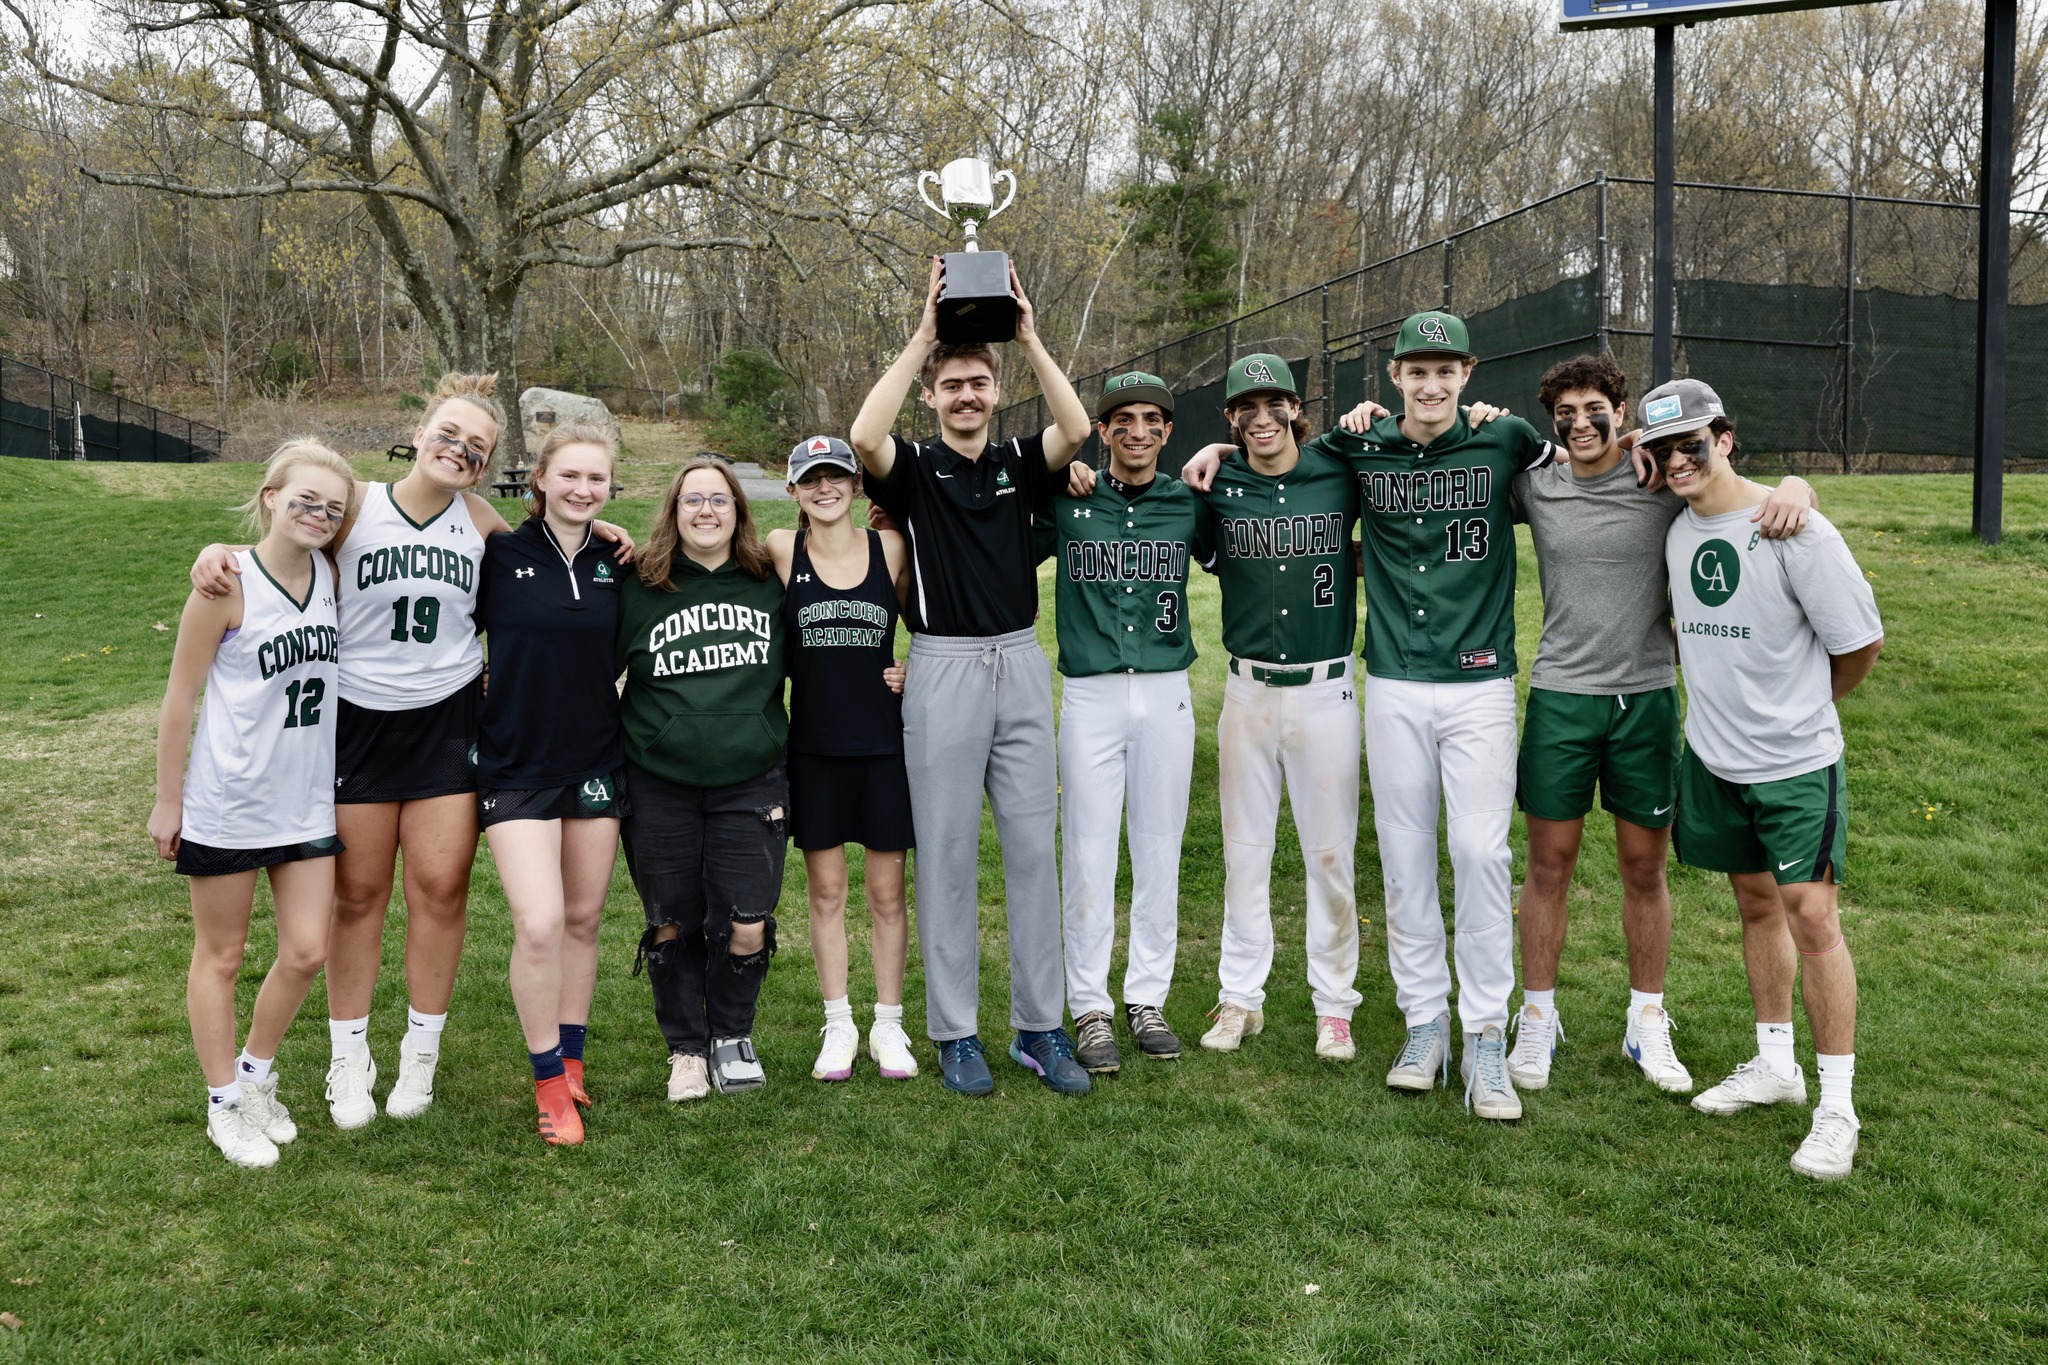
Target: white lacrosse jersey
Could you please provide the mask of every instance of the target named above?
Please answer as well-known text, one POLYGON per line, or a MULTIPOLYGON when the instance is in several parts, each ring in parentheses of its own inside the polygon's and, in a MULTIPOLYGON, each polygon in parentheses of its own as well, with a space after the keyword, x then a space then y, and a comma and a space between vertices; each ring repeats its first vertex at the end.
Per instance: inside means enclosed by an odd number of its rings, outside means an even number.
POLYGON ((334 791, 338 622, 335 577, 324 555, 315 553, 305 601, 295 600, 269 576, 252 549, 238 552, 243 621, 223 638, 208 673, 183 790, 182 837, 199 844, 226 849, 260 849, 330 838, 336 834, 334 791))
POLYGON ((474 618, 484 543, 459 493, 445 510, 423 524, 414 524, 398 506, 388 484, 373 486, 337 554, 341 589, 340 625, 345 644, 339 694, 352 704, 382 711, 412 710, 442 701, 479 677, 484 663, 474 618))

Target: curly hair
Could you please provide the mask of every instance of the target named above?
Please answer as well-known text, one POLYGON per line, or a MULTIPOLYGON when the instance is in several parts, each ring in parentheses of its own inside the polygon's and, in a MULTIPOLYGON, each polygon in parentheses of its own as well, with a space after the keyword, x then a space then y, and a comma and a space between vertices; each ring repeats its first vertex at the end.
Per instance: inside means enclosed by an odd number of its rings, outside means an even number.
POLYGON ((1628 398, 1628 378, 1609 353, 1581 355, 1554 365, 1539 380, 1538 398, 1544 409, 1551 410, 1562 395, 1573 390, 1592 389, 1602 393, 1615 408, 1621 407, 1628 398))

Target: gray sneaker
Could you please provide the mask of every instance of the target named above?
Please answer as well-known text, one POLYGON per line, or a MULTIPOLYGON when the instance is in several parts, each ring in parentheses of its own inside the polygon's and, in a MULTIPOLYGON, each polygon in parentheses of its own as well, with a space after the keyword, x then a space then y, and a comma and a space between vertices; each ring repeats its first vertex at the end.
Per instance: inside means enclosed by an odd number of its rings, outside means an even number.
POLYGON ((1480 1033, 1466 1035, 1461 1069, 1466 1082, 1466 1108, 1476 1116, 1491 1120, 1516 1120, 1523 1116, 1523 1106, 1507 1073, 1507 1049, 1505 1031, 1497 1025, 1490 1025, 1480 1033))
POLYGON ((1125 1025, 1133 1037, 1142 1056, 1156 1060, 1176 1060, 1181 1054, 1181 1042, 1167 1025, 1159 1006, 1142 1004, 1125 1004, 1125 1025))
POLYGON ((1114 1036, 1111 1015, 1106 1011, 1092 1011, 1076 1019, 1076 1042, 1075 1059, 1090 1074, 1113 1074, 1120 1070, 1120 1050, 1114 1036))
POLYGON ((1386 1076, 1386 1084, 1391 1088, 1420 1092, 1434 1089, 1439 1084, 1448 1085, 1448 1040, 1450 1029, 1450 1016, 1446 1011, 1427 1023, 1409 1027, 1406 1043, 1386 1076))

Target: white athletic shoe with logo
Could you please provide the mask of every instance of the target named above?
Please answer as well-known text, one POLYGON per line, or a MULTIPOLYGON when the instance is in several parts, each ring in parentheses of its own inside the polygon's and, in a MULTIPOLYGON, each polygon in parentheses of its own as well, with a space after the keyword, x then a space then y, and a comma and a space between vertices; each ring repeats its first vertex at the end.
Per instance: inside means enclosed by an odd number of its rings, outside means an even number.
POLYGON ((1564 1040, 1560 1016, 1554 1008, 1548 1011, 1537 1005, 1525 1004, 1510 1023, 1517 1041, 1508 1056, 1507 1071, 1514 1085, 1527 1090, 1540 1090, 1547 1087, 1557 1042, 1564 1040))
POLYGON ((1730 1115, 1751 1107, 1787 1103, 1803 1105, 1807 1102, 1807 1091, 1802 1070, 1795 1066, 1792 1078, 1782 1077, 1768 1067, 1760 1056, 1744 1062, 1721 1083, 1695 1096, 1691 1101, 1692 1107, 1704 1113, 1730 1115))
POLYGON ((1263 1011, 1251 1010, 1229 1002, 1220 1002, 1210 1016, 1215 1021, 1200 1040, 1201 1046, 1209 1050, 1225 1052, 1238 1050, 1244 1037, 1260 1034, 1263 1029, 1263 1011))
POLYGON ((821 1029, 822 1043, 811 1073, 814 1079, 830 1082, 842 1082, 851 1078, 861 1035, 856 1024, 849 1018, 842 1020, 829 1022, 821 1029))
POLYGON ((357 1047, 352 1052, 333 1058, 327 1075, 325 1095, 333 1122, 344 1131, 360 1128, 371 1122, 377 1111, 372 1092, 377 1076, 377 1069, 367 1047, 357 1047))
POLYGON ((1448 1083, 1448 1040, 1450 1032, 1450 1016, 1446 1011, 1425 1024, 1410 1026, 1404 1046, 1386 1076, 1386 1085, 1391 1088, 1422 1092, 1448 1083))
POLYGON ((1810 1131, 1791 1159, 1791 1167, 1799 1173, 1821 1180, 1839 1179, 1850 1174, 1859 1145, 1860 1123, 1852 1114, 1835 1107, 1824 1105, 1816 1109, 1810 1131))
POLYGON ((209 1106, 207 1129, 209 1138, 231 1163, 244 1168, 259 1169, 275 1165, 279 1156, 277 1145, 262 1133, 241 1104, 228 1103, 209 1106))
POLYGON ((1639 1009, 1630 1009, 1627 1014, 1623 1051, 1656 1087, 1668 1093, 1681 1094, 1689 1092, 1695 1084, 1689 1072, 1676 1057, 1670 1036, 1674 1023, 1667 1011, 1658 1006, 1647 1005, 1639 1009))
POLYGON ((423 1114, 432 1103, 434 1079, 438 1061, 438 1050, 402 1049, 398 1078, 385 1102, 385 1113, 396 1118, 410 1118, 423 1114))
POLYGON ((278 1079, 274 1073, 261 1083, 243 1082, 242 1110, 249 1122, 274 1144, 281 1147, 294 1141, 297 1135, 296 1125, 286 1107, 277 1097, 278 1079))
POLYGON ((871 1025, 867 1042, 869 1055, 876 1064, 880 1075, 887 1079, 909 1079, 918 1076, 919 1069, 908 1038, 900 1023, 892 1020, 877 1020, 871 1025))

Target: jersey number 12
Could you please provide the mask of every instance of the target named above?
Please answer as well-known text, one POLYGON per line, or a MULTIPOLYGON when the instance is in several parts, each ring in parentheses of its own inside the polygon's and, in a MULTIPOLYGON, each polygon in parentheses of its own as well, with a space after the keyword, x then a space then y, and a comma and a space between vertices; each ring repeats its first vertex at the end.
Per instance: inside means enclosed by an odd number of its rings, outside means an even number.
POLYGON ((320 721, 320 706, 324 696, 324 681, 317 677, 290 682, 287 686, 287 713, 283 728, 316 728, 320 721))
POLYGON ((424 596, 415 599, 403 595, 394 601, 394 623, 389 639, 400 642, 410 639, 423 644, 434 642, 438 628, 439 603, 436 597, 424 596), (410 605, 410 623, 407 615, 410 605))

